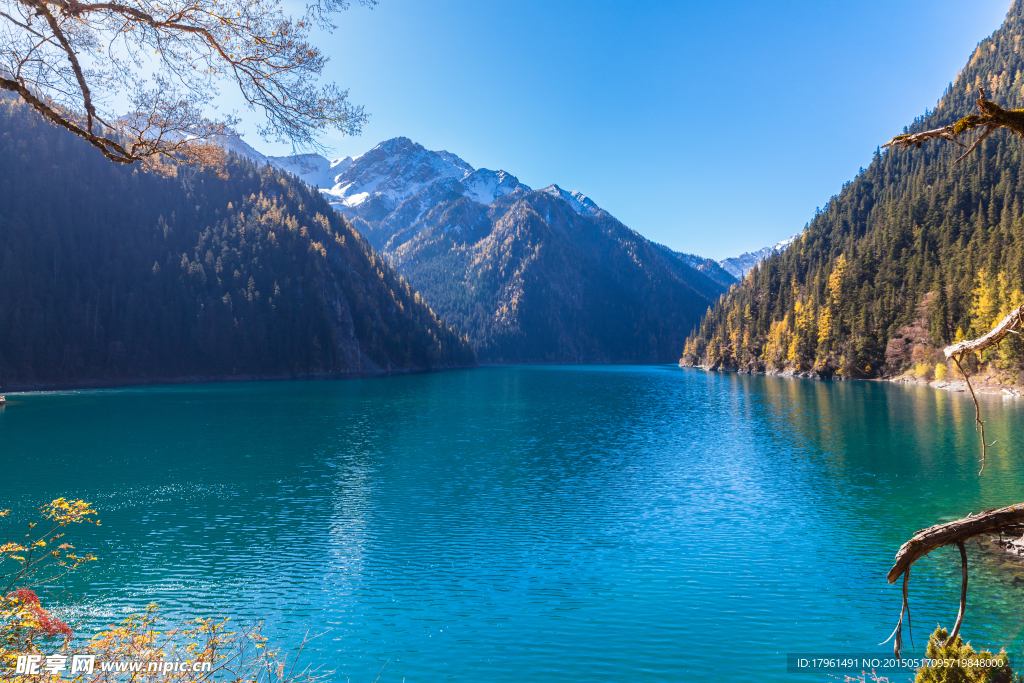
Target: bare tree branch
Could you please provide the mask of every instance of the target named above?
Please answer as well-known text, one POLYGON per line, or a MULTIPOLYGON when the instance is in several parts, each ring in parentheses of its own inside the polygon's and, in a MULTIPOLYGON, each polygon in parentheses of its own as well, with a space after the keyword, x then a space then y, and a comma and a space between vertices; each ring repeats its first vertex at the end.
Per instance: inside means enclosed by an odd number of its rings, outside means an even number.
POLYGON ((958 540, 956 544, 958 548, 961 557, 962 579, 960 604, 958 614, 954 628, 948 637, 947 642, 954 642, 961 628, 966 609, 966 600, 968 584, 968 572, 966 551, 963 540, 958 540))
POLYGON ((931 526, 919 531, 909 540, 902 545, 896 555, 894 564, 887 574, 888 583, 893 583, 916 561, 936 549, 968 540, 984 534, 1024 530, 1024 502, 1002 508, 969 515, 961 519, 931 526))
POLYGON ((953 545, 958 547, 961 558, 962 580, 960 604, 957 620, 949 641, 953 640, 958 633, 965 614, 968 579, 967 559, 964 542, 981 535, 1024 531, 1024 503, 967 516, 954 521, 935 525, 919 531, 901 546, 896 555, 894 564, 887 574, 888 583, 893 583, 902 575, 904 579, 904 606, 894 634, 896 638, 895 653, 898 658, 901 647, 900 635, 904 610, 910 611, 907 601, 907 584, 911 567, 915 562, 938 548, 953 545))
POLYGON ((962 134, 975 129, 982 129, 981 133, 967 151, 954 162, 958 163, 977 148, 983 140, 998 128, 1008 128, 1018 135, 1024 137, 1024 110, 1006 110, 986 98, 984 90, 979 88, 979 97, 976 101, 979 113, 966 116, 954 123, 940 128, 921 132, 898 135, 882 146, 904 149, 914 146, 920 148, 922 143, 934 139, 947 139, 962 147, 966 146, 959 139, 962 134))
POLYGON ((962 341, 944 348, 944 354, 948 359, 970 352, 980 352, 997 344, 1009 334, 1021 326, 1024 321, 1024 304, 1016 308, 984 335, 975 339, 962 341))
POLYGON ((952 357, 962 377, 963 376, 971 395, 975 409, 975 427, 976 431, 980 436, 982 448, 982 462, 979 477, 984 471, 987 460, 987 449, 991 444, 987 443, 984 429, 985 425, 981 418, 980 405, 967 373, 964 371, 961 362, 965 353, 952 357))

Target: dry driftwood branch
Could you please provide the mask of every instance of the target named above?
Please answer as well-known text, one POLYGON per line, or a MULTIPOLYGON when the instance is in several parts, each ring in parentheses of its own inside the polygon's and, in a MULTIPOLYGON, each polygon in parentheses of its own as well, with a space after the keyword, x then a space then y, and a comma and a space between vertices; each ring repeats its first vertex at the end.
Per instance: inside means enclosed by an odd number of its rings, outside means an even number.
POLYGON ((894 638, 894 655, 899 658, 902 647, 901 635, 904 611, 907 613, 909 625, 909 606, 907 598, 907 587, 911 566, 920 558, 941 547, 956 545, 960 551, 962 574, 961 594, 957 621, 947 641, 952 641, 959 633, 965 614, 968 583, 968 572, 966 552, 964 542, 981 535, 1021 530, 1024 526, 1024 502, 999 509, 987 511, 950 522, 935 525, 919 531, 909 540, 903 544, 897 553, 894 564, 887 574, 888 583, 893 583, 903 575, 903 604, 899 621, 890 639, 894 638))
POLYGON ((904 614, 906 614, 911 643, 913 645, 912 627, 910 615, 910 610, 908 596, 908 585, 910 573, 910 567, 904 572, 903 589, 903 598, 900 617, 897 625, 891 635, 884 641, 880 645, 884 644, 895 638, 894 645, 894 652, 897 659, 899 659, 902 648, 902 627, 904 614))
POLYGON ((979 472, 979 476, 983 473, 987 462, 987 448, 995 443, 991 444, 987 444, 984 427, 984 423, 981 419, 980 405, 967 374, 963 369, 961 362, 963 354, 952 357, 970 392, 975 408, 975 425, 976 431, 980 434, 982 449, 982 464, 979 472))
POLYGON ((1009 334, 1015 333, 1024 321, 1024 303, 1015 309, 984 335, 975 339, 963 341, 946 347, 944 351, 945 358, 952 358, 961 374, 964 378, 970 391, 976 410, 975 421, 976 429, 980 434, 982 446, 982 464, 979 475, 984 472, 987 459, 987 448, 991 445, 986 442, 984 423, 981 419, 980 406, 968 377, 962 368, 961 361, 967 353, 979 353, 992 346, 996 345, 1009 334))
POLYGON ((964 543, 962 540, 957 543, 961 558, 962 570, 962 580, 960 604, 958 614, 954 628, 948 637, 947 642, 953 642, 959 633, 965 613, 966 607, 966 600, 968 584, 968 575, 967 558, 964 543))
POLYGON ((984 335, 975 339, 967 340, 945 347, 944 354, 948 359, 970 352, 980 352, 998 343, 1017 328, 1024 322, 1024 303, 1015 309, 984 335))
POLYGON ((1024 502, 968 516, 961 519, 932 526, 919 531, 909 540, 903 544, 897 553, 894 564, 887 574, 888 583, 893 583, 920 558, 939 548, 960 543, 981 535, 997 533, 1011 529, 1016 529, 1024 525, 1024 502))
POLYGON ((979 97, 976 101, 979 113, 966 116, 954 123, 940 128, 921 132, 898 135, 882 146, 902 148, 921 147, 923 142, 934 139, 944 139, 949 140, 962 147, 967 146, 959 139, 962 134, 971 130, 980 129, 982 133, 954 163, 958 163, 978 147, 983 140, 998 128, 1007 128, 1024 138, 1024 110, 1006 110, 986 98, 984 90, 979 87, 979 97))

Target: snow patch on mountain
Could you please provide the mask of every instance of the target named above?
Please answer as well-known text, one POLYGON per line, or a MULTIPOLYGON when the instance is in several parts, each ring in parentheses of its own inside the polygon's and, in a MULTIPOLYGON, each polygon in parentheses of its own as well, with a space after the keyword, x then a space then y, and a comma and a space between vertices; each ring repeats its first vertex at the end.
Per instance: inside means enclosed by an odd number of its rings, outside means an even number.
POLYGON ((728 258, 719 262, 721 266, 735 278, 741 279, 755 266, 776 252, 782 251, 800 237, 800 232, 771 246, 765 247, 753 252, 748 252, 735 257, 728 258))
POLYGON ((312 187, 329 188, 334 187, 336 177, 345 171, 355 161, 351 156, 331 161, 319 154, 301 154, 285 156, 268 156, 261 153, 237 136, 222 136, 217 142, 228 152, 233 152, 242 157, 248 158, 259 165, 270 165, 280 170, 297 176, 312 187))
POLYGON ((603 210, 587 196, 577 191, 567 191, 561 188, 557 184, 553 184, 540 190, 540 191, 555 197, 559 197, 567 201, 577 214, 585 216, 595 216, 603 210))
POLYGON ((247 158, 255 162, 259 165, 264 165, 268 163, 268 157, 259 152, 239 137, 234 135, 219 136, 215 141, 218 144, 227 152, 233 152, 242 157, 247 158))
POLYGON ((516 177, 502 170, 494 171, 487 169, 478 169, 461 181, 465 196, 481 204, 490 205, 498 198, 511 193, 520 188, 530 191, 528 187, 519 182, 516 177))
POLYGON ((430 185, 446 179, 462 180, 474 172, 473 167, 457 156, 448 152, 436 152, 430 151, 404 137, 398 137, 381 143, 346 166, 345 170, 338 174, 330 187, 322 189, 332 204, 341 207, 357 207, 371 198, 381 201, 386 208, 393 210, 406 200, 418 194, 430 185))
POLYGON ((267 157, 267 162, 276 168, 296 176, 311 186, 322 188, 333 186, 334 173, 332 171, 333 162, 318 154, 303 154, 284 157, 267 157))

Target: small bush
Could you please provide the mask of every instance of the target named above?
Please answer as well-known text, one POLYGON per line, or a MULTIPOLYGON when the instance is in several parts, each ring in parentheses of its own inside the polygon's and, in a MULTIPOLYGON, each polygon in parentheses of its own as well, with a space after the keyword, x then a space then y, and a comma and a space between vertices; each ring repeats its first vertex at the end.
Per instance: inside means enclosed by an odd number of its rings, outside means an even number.
POLYGON ((949 633, 945 628, 939 627, 931 635, 926 651, 926 657, 935 660, 947 660, 948 665, 919 668, 914 683, 1020 683, 1023 679, 1014 675, 1009 663, 1006 651, 1002 649, 997 656, 986 650, 976 651, 958 635, 952 643, 946 643, 949 633), (971 662, 985 663, 1001 659, 1004 663, 1000 666, 984 666, 971 664, 971 662), (961 666, 961 662, 967 662, 967 666, 961 666))
POLYGON ((918 378, 925 379, 930 379, 932 374, 932 367, 930 364, 922 362, 915 365, 915 374, 918 378))
POLYGON ((936 381, 941 381, 945 379, 947 375, 947 365, 943 363, 939 363, 935 365, 934 374, 936 381))

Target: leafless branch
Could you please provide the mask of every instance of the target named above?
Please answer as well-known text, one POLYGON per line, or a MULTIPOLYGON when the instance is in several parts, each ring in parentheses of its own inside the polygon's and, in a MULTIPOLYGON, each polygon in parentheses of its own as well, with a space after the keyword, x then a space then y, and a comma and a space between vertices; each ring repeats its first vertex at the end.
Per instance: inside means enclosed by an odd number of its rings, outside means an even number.
MULTIPOLYGON (((919 531, 909 540, 902 545, 896 555, 894 564, 887 574, 888 583, 893 583, 902 575, 904 579, 904 608, 908 609, 906 602, 907 584, 911 567, 918 560, 936 549, 956 544, 960 552, 962 569, 962 580, 960 604, 957 621, 949 640, 956 638, 965 615, 968 578, 967 560, 964 541, 983 535, 1024 531, 1024 503, 987 511, 950 522, 935 525, 919 531)), ((896 638, 896 654, 898 657, 900 644, 899 637, 903 614, 902 609, 900 619, 894 634, 896 638)))
POLYGON ((948 359, 969 352, 980 352, 998 343, 1017 328, 1024 322, 1024 303, 1015 309, 992 328, 989 332, 982 336, 971 340, 965 340, 949 346, 944 349, 944 354, 948 359))
POLYGON ((971 394, 975 409, 975 429, 980 435, 982 450, 982 462, 979 477, 984 471, 987 460, 987 449, 991 444, 987 443, 985 435, 985 425, 981 418, 980 405, 969 378, 967 374, 963 369, 961 362, 964 354, 962 353, 953 358, 958 370, 963 377, 971 394))

